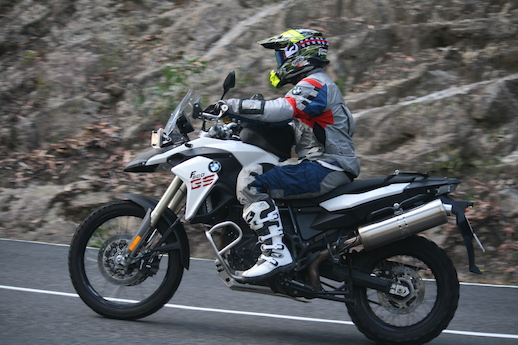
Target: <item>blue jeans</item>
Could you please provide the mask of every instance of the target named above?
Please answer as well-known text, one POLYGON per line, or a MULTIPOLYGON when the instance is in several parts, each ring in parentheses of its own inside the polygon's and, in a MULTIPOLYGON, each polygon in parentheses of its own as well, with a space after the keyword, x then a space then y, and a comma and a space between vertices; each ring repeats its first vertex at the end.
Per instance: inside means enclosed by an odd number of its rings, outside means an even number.
POLYGON ((274 199, 281 198, 287 198, 294 199, 315 197, 324 194, 341 185, 351 181, 345 172, 329 169, 314 161, 303 161, 297 164, 274 166, 268 169, 258 164, 245 167, 238 176, 237 191, 238 200, 245 206, 257 201, 264 200, 269 197, 274 199))

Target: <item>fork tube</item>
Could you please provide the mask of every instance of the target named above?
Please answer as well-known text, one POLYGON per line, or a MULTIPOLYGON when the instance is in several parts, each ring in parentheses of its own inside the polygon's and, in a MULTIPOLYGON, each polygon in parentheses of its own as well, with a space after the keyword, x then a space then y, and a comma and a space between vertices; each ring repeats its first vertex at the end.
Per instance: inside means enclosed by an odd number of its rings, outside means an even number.
MULTIPOLYGON (((146 215, 142 221, 136 233, 133 237, 128 248, 127 249, 129 253, 129 258, 131 259, 135 258, 141 247, 144 239, 146 239, 150 231, 155 229, 164 211, 180 189, 183 183, 179 177, 175 176, 174 180, 170 184, 166 191, 153 210, 148 209, 146 215)), ((131 260, 127 262, 131 264, 131 260)))
POLYGON ((186 194, 186 190, 187 188, 185 184, 182 184, 175 195, 174 196, 168 206, 169 210, 170 209, 174 212, 178 209, 186 194))
POLYGON ((175 196, 179 190, 182 185, 181 179, 176 175, 174 179, 167 189, 164 194, 155 207, 151 213, 151 225, 153 228, 157 225, 158 221, 167 207, 171 201, 175 196))

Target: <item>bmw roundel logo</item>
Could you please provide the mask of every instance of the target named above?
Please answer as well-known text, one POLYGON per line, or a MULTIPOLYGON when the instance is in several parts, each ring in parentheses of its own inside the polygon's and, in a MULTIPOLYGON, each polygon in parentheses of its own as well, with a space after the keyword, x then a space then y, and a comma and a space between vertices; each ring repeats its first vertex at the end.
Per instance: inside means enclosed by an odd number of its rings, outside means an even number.
POLYGON ((217 161, 213 161, 209 164, 208 168, 210 172, 216 173, 220 171, 221 169, 221 163, 217 161))

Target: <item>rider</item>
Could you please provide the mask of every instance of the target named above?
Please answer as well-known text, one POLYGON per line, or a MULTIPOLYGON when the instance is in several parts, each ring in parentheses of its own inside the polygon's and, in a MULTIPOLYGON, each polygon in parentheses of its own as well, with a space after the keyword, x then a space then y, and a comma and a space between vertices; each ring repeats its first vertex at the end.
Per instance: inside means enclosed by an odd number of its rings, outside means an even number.
POLYGON ((292 29, 281 34, 259 42, 263 47, 275 50, 278 65, 276 69, 270 72, 270 80, 273 86, 278 88, 287 84, 294 84, 293 88, 283 97, 272 100, 254 99, 228 99, 229 112, 240 116, 265 122, 277 122, 292 120, 295 136, 295 150, 299 159, 298 164, 282 164, 275 166, 255 164, 243 168, 238 177, 237 186, 237 198, 244 208, 243 218, 258 235, 262 253, 255 265, 242 273, 242 277, 255 279, 269 276, 279 269, 290 267, 293 261, 292 256, 282 240, 284 233, 278 209, 272 198, 305 198, 319 196, 343 184, 351 182, 359 173, 359 163, 354 153, 354 147, 352 139, 354 128, 353 118, 338 87, 322 69, 329 63, 327 56, 328 42, 319 31, 306 29, 292 29))

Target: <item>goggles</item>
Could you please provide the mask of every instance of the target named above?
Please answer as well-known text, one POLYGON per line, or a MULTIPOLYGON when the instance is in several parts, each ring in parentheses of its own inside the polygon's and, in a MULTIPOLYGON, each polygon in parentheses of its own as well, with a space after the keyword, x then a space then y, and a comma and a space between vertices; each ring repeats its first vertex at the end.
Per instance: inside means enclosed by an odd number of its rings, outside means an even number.
POLYGON ((276 50, 275 53, 276 58, 278 67, 280 67, 286 60, 286 55, 284 50, 276 50))

